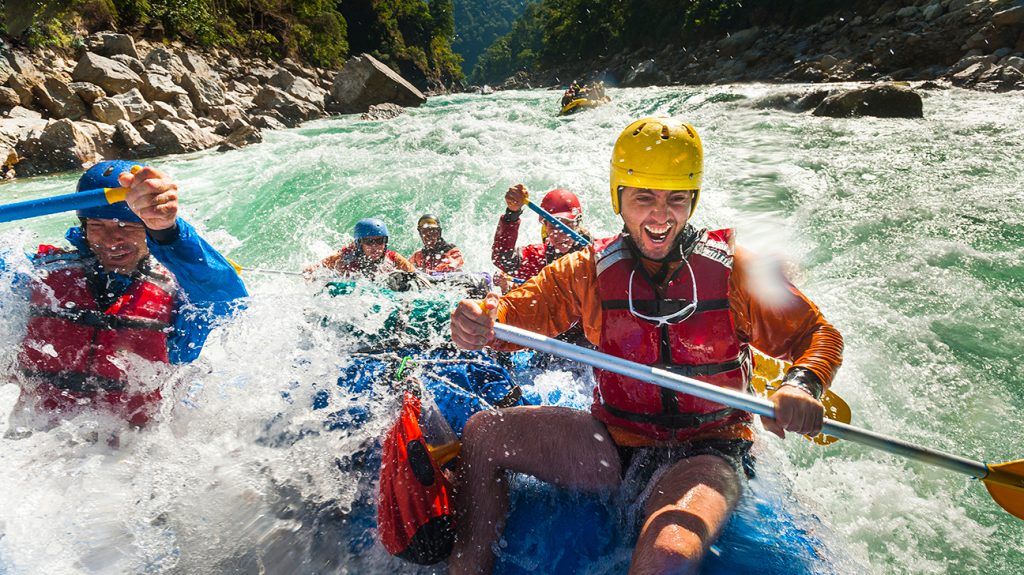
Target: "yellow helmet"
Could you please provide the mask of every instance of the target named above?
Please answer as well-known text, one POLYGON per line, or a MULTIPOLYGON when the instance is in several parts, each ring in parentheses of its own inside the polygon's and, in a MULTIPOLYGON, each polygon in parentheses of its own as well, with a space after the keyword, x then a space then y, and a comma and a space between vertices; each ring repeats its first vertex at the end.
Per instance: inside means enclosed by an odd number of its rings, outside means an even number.
POLYGON ((696 207, 702 182, 703 162, 703 151, 700 138, 692 126, 671 118, 661 117, 648 117, 634 121, 622 131, 615 144, 611 160, 610 186, 612 206, 615 213, 620 213, 620 187, 624 186, 640 188, 668 190, 694 190, 691 214, 696 207))

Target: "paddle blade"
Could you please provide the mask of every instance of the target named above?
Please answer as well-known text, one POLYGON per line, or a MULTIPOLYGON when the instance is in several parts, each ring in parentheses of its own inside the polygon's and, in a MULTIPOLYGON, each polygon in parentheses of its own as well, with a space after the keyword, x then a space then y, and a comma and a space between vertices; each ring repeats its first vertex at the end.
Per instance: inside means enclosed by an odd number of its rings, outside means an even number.
MULTIPOLYGON (((751 381, 751 385, 758 394, 769 398, 776 390, 790 364, 782 360, 770 357, 755 350, 753 355, 754 361, 754 372, 751 381)), ((852 413, 848 404, 838 395, 829 389, 821 398, 826 418, 844 423, 851 423, 852 413)), ((838 438, 822 434, 811 437, 804 436, 818 445, 825 446, 837 442, 838 438)))
POLYGON ((1024 520, 1024 459, 995 465, 989 465, 989 473, 983 480, 987 489, 992 497, 1003 509, 1020 519, 1024 520))

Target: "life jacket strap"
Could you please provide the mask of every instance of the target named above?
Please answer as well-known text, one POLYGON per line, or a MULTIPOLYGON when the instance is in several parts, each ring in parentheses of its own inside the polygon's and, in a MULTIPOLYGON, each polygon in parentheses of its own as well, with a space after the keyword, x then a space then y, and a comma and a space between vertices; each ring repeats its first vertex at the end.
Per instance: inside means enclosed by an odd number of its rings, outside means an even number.
POLYGON ((68 372, 51 373, 29 370, 21 370, 29 377, 35 379, 61 390, 86 395, 94 395, 101 391, 110 392, 120 392, 125 390, 125 383, 99 376, 68 372))
MULTIPOLYGON (((633 309, 645 315, 660 317, 670 316, 681 311, 691 304, 690 300, 680 299, 661 299, 657 300, 633 300, 633 309)), ((717 310, 730 309, 729 299, 714 299, 716 300, 698 301, 694 313, 698 313, 717 310)), ((629 300, 606 300, 601 303, 603 310, 630 310, 629 300)))
POLYGON ((653 424, 661 427, 675 430, 682 429, 695 429, 711 423, 718 422, 740 415, 746 415, 745 411, 729 408, 707 413, 681 413, 671 414, 667 413, 645 414, 626 411, 607 404, 602 403, 603 409, 615 417, 636 423, 653 424))

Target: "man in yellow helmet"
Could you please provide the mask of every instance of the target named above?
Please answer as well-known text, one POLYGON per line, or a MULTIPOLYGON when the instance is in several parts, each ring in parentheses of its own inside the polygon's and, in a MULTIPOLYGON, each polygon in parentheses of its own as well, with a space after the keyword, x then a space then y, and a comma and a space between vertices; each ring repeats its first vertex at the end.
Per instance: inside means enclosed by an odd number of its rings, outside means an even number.
MULTIPOLYGON (((703 148, 694 127, 668 118, 644 118, 629 125, 619 136, 612 155, 610 191, 613 210, 623 218, 623 233, 555 261, 518 289, 500 298, 492 293, 484 302, 463 300, 452 315, 452 338, 463 349, 514 348, 494 339, 493 324, 497 321, 552 336, 580 320, 588 339, 604 353, 661 368, 727 388, 747 390, 751 371, 750 347, 794 363, 772 399, 778 418, 761 422, 780 437, 787 431, 813 435, 822 429, 823 409, 819 399, 841 363, 842 338, 810 301, 778 272, 770 289, 760 289, 765 273, 753 274, 756 256, 734 246, 732 230, 700 230, 688 223, 700 196, 703 171, 703 148)), ((519 471, 562 486, 594 491, 621 488, 637 493, 641 526, 629 573, 693 573, 734 510, 746 477, 754 472, 749 450, 755 437, 750 414, 598 369, 591 413, 554 406, 520 407, 476 414, 465 427, 460 475, 456 547, 449 562, 450 573, 489 573, 494 563, 493 546, 508 506, 507 473, 519 471)))

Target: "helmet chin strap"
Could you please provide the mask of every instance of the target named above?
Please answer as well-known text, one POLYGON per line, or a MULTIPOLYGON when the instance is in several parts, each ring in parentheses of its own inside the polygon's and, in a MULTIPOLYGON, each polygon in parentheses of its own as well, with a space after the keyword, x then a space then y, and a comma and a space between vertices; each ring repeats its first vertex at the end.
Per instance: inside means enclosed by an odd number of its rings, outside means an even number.
POLYGON ((624 226, 622 231, 623 237, 631 249, 636 253, 645 259, 659 263, 665 263, 681 261, 685 260, 692 252, 695 246, 699 233, 691 224, 687 223, 682 230, 676 237, 671 247, 666 255, 661 258, 652 258, 646 255, 641 251, 632 237, 628 229, 624 226))

